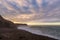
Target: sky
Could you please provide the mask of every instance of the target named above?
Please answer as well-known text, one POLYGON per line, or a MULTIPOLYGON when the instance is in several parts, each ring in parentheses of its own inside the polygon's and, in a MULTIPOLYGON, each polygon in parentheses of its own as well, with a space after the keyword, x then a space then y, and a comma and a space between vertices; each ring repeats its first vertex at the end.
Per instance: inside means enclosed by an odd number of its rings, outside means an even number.
POLYGON ((32 23, 36 24, 37 23, 38 24, 42 22, 43 23, 55 23, 60 22, 60 0, 0 0, 0 15, 1 15, 6 19, 16 23, 27 23, 32 24, 32 23))

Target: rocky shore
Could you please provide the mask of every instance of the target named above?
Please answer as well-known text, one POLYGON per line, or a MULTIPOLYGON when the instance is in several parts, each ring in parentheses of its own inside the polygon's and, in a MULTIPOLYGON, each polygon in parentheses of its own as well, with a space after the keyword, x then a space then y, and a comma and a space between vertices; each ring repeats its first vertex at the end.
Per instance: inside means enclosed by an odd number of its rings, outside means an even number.
POLYGON ((27 31, 23 30, 18 30, 16 27, 16 26, 13 22, 6 20, 1 16, 0 17, 0 40, 58 40, 56 39, 45 36, 33 34, 27 31))

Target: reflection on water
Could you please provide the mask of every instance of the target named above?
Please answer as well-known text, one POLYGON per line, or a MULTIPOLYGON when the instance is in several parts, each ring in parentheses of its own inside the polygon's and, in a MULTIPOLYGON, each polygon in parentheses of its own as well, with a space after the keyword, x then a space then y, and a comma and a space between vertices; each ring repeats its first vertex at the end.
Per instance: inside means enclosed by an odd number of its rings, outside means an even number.
POLYGON ((60 31, 59 33, 60 27, 36 27, 38 26, 34 27, 29 27, 23 26, 25 27, 18 27, 18 29, 25 30, 38 35, 42 35, 51 37, 60 39, 60 31))

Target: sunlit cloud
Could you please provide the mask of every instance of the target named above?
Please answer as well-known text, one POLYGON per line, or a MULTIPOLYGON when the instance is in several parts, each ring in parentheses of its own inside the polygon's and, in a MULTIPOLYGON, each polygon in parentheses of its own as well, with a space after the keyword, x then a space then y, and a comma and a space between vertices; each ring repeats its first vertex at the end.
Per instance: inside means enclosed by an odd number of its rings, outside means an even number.
POLYGON ((14 22, 60 22, 60 0, 15 0, 17 1, 13 0, 0 0, 0 14, 5 18, 14 22))

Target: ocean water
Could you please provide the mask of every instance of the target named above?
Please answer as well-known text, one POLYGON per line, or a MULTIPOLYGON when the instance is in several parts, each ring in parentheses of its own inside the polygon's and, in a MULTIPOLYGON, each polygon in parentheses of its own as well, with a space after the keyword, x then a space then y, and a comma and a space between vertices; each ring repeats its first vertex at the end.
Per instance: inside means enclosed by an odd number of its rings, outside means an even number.
POLYGON ((58 39, 60 40, 60 27, 56 27, 58 26, 54 27, 56 26, 47 27, 49 26, 45 27, 35 26, 35 27, 23 26, 24 27, 20 26, 19 25, 18 29, 25 30, 34 34, 47 36, 58 39))

